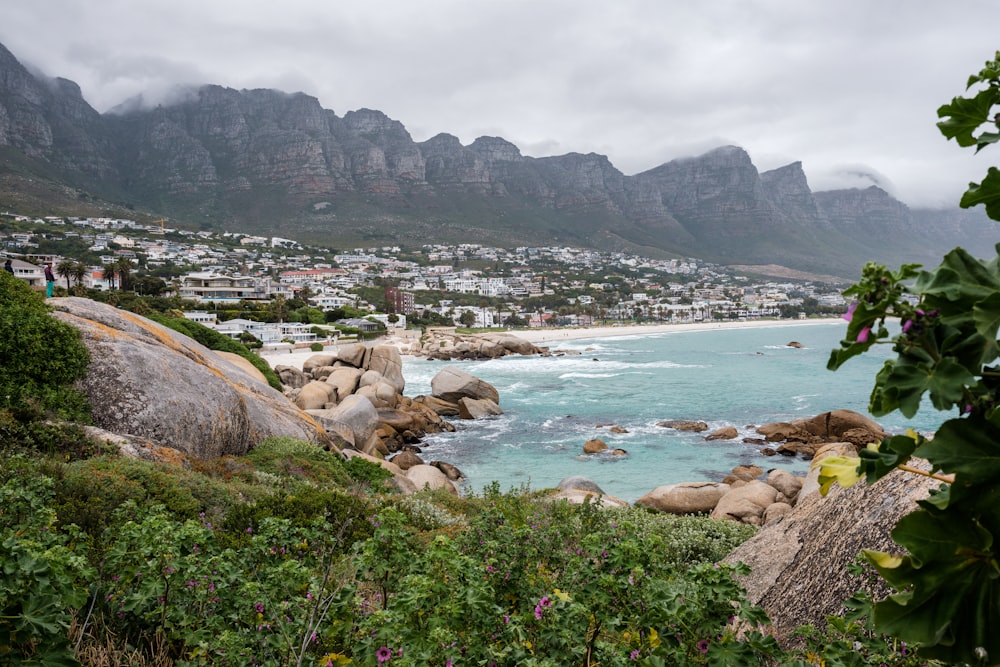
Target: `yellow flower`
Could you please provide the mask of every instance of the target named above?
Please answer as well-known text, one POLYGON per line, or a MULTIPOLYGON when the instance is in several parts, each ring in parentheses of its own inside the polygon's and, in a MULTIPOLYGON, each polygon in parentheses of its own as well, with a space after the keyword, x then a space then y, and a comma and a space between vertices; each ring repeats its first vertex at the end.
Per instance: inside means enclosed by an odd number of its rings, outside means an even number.
POLYGON ((831 456, 814 463, 820 470, 818 479, 820 486, 821 495, 825 496, 835 481, 843 488, 848 488, 856 483, 860 478, 859 469, 860 461, 857 457, 831 456))
POLYGON ((569 594, 558 589, 554 589, 553 593, 553 597, 554 597, 564 602, 569 602, 571 598, 569 594))

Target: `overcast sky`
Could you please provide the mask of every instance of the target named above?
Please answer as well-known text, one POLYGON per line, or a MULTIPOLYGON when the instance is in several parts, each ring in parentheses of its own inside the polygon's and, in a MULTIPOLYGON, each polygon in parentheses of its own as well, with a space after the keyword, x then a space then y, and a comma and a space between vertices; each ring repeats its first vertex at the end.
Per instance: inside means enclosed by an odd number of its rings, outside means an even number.
POLYGON ((982 0, 680 0, 293 0, 261 2, 254 0, 9 0, 1 13, 0 40, 24 65, 78 82, 87 101, 102 113, 140 92, 147 101, 164 101, 180 85, 212 83, 235 88, 269 88, 310 94, 339 116, 359 108, 376 109, 401 122, 418 142, 446 131, 467 145, 481 135, 504 137, 532 157, 578 153, 602 153, 627 175, 725 144, 743 146, 761 172, 800 160, 813 190, 878 184, 910 206, 955 205, 970 180, 980 181, 989 164, 1000 164, 1000 150, 976 155, 944 139, 935 126, 937 108, 964 91, 965 82, 1000 48, 1000 1, 982 0))

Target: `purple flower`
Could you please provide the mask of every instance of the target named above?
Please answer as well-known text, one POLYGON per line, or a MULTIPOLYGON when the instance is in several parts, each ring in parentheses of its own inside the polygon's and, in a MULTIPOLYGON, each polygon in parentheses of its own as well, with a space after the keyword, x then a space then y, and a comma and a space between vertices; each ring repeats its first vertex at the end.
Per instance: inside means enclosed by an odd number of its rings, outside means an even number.
POLYGON ((866 326, 860 330, 858 334, 856 339, 858 343, 864 343, 868 342, 871 330, 871 326, 866 326))
POLYGON ((550 599, 548 597, 544 597, 539 601, 539 605, 544 608, 544 607, 548 607, 552 604, 550 599))
POLYGON ((703 654, 707 654, 710 644, 708 640, 703 639, 696 644, 696 649, 703 654))
POLYGON ((453 667, 453 663, 450 657, 446 661, 446 667, 453 667))
POLYGON ((640 657, 640 652, 637 648, 630 653, 630 659, 632 660, 636 660, 640 657))
POLYGON ((541 620, 543 615, 543 612, 541 607, 536 605, 534 612, 535 617, 537 620, 541 620))
POLYGON ((911 319, 907 319, 903 324, 901 329, 904 334, 909 332, 914 325, 914 321, 911 319))
POLYGON ((390 660, 392 656, 392 650, 386 646, 382 646, 377 650, 376 655, 378 664, 382 665, 381 664, 390 660))
POLYGON ((264 611, 265 607, 264 607, 263 603, 259 602, 254 604, 254 608, 257 613, 262 614, 264 611))
POLYGON ((842 319, 843 319, 849 322, 851 321, 854 313, 859 303, 855 302, 849 306, 847 311, 842 315, 842 319))

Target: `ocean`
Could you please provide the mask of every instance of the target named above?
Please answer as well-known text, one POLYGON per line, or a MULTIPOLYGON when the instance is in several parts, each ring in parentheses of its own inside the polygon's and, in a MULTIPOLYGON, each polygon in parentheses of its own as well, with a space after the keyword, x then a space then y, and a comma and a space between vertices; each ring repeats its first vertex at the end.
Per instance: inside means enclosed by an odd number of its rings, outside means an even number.
MULTIPOLYGON (((753 428, 766 423, 809 417, 834 409, 849 409, 865 414, 875 375, 891 352, 891 346, 875 346, 870 353, 853 359, 836 372, 826 370, 827 359, 846 331, 845 321, 611 337, 546 344, 553 350, 580 351, 579 355, 541 357, 511 356, 485 361, 449 362, 405 359, 406 396, 430 394, 432 377, 445 365, 456 365, 498 388, 503 416, 476 420, 453 420, 456 432, 429 435, 421 446, 424 460, 444 460, 457 466, 468 479, 462 492, 480 492, 495 480, 502 490, 552 488, 566 477, 578 475, 592 479, 607 494, 632 502, 659 485, 690 481, 720 481, 735 465, 750 464, 804 473, 810 463, 798 457, 760 455, 760 446, 741 442, 743 437, 758 437, 753 428), (602 438, 610 448, 626 449, 628 456, 582 455, 583 444, 591 438, 602 438), (710 430, 700 433, 683 432, 655 425, 669 419, 706 421, 710 430), (722 426, 735 426, 741 437, 728 441, 705 441, 704 436, 722 426), (611 433, 612 424, 628 432, 611 433), (794 340, 801 348, 787 346, 794 340)), ((945 417, 927 407, 910 422, 897 413, 876 420, 892 433, 909 427, 931 432, 945 417)))

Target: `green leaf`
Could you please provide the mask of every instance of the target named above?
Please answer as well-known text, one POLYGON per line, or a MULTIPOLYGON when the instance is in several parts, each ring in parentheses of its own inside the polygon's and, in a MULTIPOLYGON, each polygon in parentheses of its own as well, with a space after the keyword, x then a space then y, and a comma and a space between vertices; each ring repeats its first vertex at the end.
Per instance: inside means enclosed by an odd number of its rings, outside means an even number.
POLYGON ((934 469, 957 474, 963 484, 995 484, 1000 482, 1000 429, 993 423, 973 413, 966 418, 946 420, 936 433, 934 438, 927 441, 915 451, 916 455, 925 458, 933 465, 934 469))
POLYGON ((955 139, 958 144, 963 147, 974 146, 977 142, 977 138, 973 134, 980 126, 988 121, 992 107, 1000 101, 1000 92, 987 87, 972 98, 955 97, 951 103, 939 107, 937 113, 939 118, 945 118, 936 124, 944 136, 949 139, 955 139))
POLYGON ((870 484, 878 480, 909 459, 918 444, 923 438, 918 435, 916 440, 908 435, 897 435, 882 441, 877 449, 863 448, 859 453, 861 467, 866 476, 866 481, 870 484))
POLYGON ((970 183, 959 204, 963 208, 970 208, 980 204, 984 204, 988 217, 994 220, 1000 220, 1000 171, 995 167, 990 167, 984 180, 980 184, 970 183))
POLYGON ((896 362, 887 362, 879 377, 880 391, 873 392, 871 408, 872 415, 882 416, 898 408, 904 416, 911 418, 917 413, 924 393, 928 391, 934 407, 940 410, 946 410, 962 401, 965 387, 974 383, 976 379, 966 368, 947 357, 940 360, 937 364, 913 363, 910 358, 901 356, 896 362))
POLYGON ((957 512, 943 513, 933 513, 923 510, 917 510, 901 518, 891 533, 893 540, 908 551, 914 567, 919 568, 925 562, 954 559, 958 562, 963 562, 969 552, 986 552, 992 547, 993 536, 971 517, 957 512))

